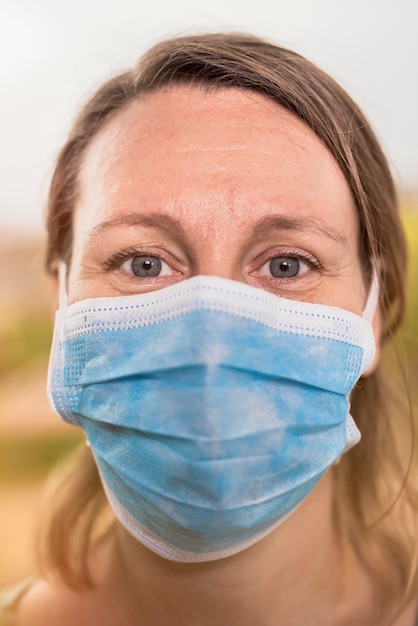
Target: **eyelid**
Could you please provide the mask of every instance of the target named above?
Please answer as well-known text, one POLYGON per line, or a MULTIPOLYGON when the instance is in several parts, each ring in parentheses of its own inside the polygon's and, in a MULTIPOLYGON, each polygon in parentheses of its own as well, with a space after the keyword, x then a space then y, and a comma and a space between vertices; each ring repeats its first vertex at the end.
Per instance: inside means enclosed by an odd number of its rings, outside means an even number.
POLYGON ((284 257, 293 258, 308 265, 310 268, 319 272, 323 271, 323 265, 319 260, 308 252, 297 250, 293 248, 278 247, 270 248, 260 254, 250 263, 249 272, 251 274, 259 271, 265 264, 271 262, 274 258, 284 257))
POLYGON ((149 280, 153 278, 163 278, 169 276, 175 275, 176 271, 170 264, 155 255, 145 254, 136 255, 130 256, 123 261, 119 266, 122 270, 126 272, 136 279, 145 278, 149 280), (156 276, 141 277, 134 273, 132 267, 125 269, 124 266, 130 262, 132 263, 135 258, 154 259, 158 259, 161 264, 161 272, 156 276))
POLYGON ((304 274, 311 269, 311 265, 302 258, 288 255, 278 255, 270 258, 263 263, 260 267, 258 271, 259 275, 268 276, 273 279, 280 280, 290 280, 295 279, 304 274), (282 277, 275 276, 271 274, 271 263, 276 259, 281 259, 292 259, 296 260, 299 264, 299 269, 300 270, 300 265, 304 265, 306 269, 303 271, 299 271, 298 273, 296 276, 282 277), (266 268, 266 272, 264 275, 263 268, 266 268))
POLYGON ((173 271, 179 271, 179 267, 175 268, 173 265, 181 266, 181 261, 175 257, 172 253, 168 253, 151 247, 143 246, 132 246, 116 253, 103 263, 105 271, 110 271, 120 269, 124 262, 135 257, 144 256, 148 256, 158 258, 162 262, 173 268, 173 271), (170 256, 170 260, 167 260, 166 256, 170 256))

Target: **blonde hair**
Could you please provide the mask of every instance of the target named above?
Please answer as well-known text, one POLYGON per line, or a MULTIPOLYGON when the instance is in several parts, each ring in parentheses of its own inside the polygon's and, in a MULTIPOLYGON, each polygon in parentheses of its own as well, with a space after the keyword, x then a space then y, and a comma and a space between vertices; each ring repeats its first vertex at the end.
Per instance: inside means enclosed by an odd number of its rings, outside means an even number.
MULTIPOLYGON (((131 102, 153 91, 184 85, 205 91, 228 88, 250 90, 266 96, 304 121, 327 147, 345 176, 357 208, 360 226, 359 250, 365 267, 369 267, 369 258, 373 258, 379 271, 383 343, 395 334, 404 314, 406 249, 395 189, 386 159, 372 130, 358 107, 339 85, 325 73, 296 53, 255 37, 238 34, 210 34, 175 38, 158 44, 148 51, 134 68, 115 77, 102 86, 81 111, 58 158, 50 189, 47 218, 49 240, 46 265, 51 268, 58 257, 71 261, 72 217, 78 194, 77 179, 86 147, 103 126, 131 102)), ((397 414, 394 422, 389 388, 383 381, 380 367, 362 380, 352 393, 352 413, 362 433, 361 443, 344 456, 335 470, 335 509, 336 519, 362 560, 384 584, 384 572, 388 571, 397 594, 407 597, 412 584, 417 578, 414 519, 415 497, 411 487, 405 485, 405 471, 396 442, 396 434, 406 427, 401 423, 405 412, 397 414), (412 523, 401 528, 398 521, 400 513, 412 523)), ((68 584, 76 585, 86 583, 88 549, 98 515, 105 502, 91 453, 85 449, 67 472, 60 488, 61 498, 44 527, 43 558, 49 568, 57 571, 68 584)))

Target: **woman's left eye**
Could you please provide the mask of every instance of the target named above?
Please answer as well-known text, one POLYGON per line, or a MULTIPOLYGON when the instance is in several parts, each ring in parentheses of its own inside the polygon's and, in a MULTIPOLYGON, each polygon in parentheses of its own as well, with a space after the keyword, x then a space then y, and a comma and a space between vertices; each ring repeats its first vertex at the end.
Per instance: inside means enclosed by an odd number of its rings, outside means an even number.
POLYGON ((151 255, 137 255, 125 260, 121 267, 123 270, 128 272, 139 278, 152 278, 172 275, 174 271, 166 262, 162 261, 159 257, 151 255))
POLYGON ((285 279, 294 278, 304 273, 310 269, 308 264, 299 258, 291 256, 278 256, 273 258, 272 258, 263 264, 259 271, 259 274, 275 278, 285 279))

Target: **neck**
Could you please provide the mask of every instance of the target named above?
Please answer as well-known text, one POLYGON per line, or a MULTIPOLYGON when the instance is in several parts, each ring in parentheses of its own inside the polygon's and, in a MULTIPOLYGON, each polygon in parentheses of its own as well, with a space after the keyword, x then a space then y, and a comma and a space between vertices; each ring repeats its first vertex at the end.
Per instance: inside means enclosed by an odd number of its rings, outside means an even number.
POLYGON ((168 561, 154 554, 140 544, 122 527, 118 525, 109 563, 109 577, 112 599, 118 592, 120 601, 113 603, 126 609, 126 623, 142 621, 150 626, 160 626, 168 623, 172 626, 227 624, 231 626, 273 625, 304 626, 308 623, 337 624, 337 616, 345 592, 342 581, 345 560, 334 529, 331 500, 331 475, 326 475, 306 500, 284 523, 255 545, 231 557, 206 563, 186 564, 168 561))

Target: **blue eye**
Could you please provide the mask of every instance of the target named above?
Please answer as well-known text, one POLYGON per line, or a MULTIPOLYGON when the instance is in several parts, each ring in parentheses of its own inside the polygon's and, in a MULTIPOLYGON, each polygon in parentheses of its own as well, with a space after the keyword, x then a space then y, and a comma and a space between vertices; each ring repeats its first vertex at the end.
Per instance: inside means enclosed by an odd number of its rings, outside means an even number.
POLYGON ((281 257, 272 258, 269 262, 269 269, 272 276, 276 278, 292 278, 298 275, 301 269, 301 265, 304 265, 306 268, 306 264, 301 263, 299 259, 292 257, 279 256, 281 257))
POLYGON ((162 264, 161 260, 157 257, 146 255, 142 256, 136 256, 131 259, 131 269, 134 275, 138 277, 144 278, 149 277, 156 277, 160 275, 162 270, 162 264))
POLYGON ((170 261, 163 260, 159 253, 153 254, 149 253, 145 250, 132 248, 128 248, 115 254, 105 265, 105 269, 110 272, 117 272, 121 271, 121 276, 126 280, 131 280, 136 285, 149 281, 151 286, 152 284, 162 285, 161 280, 166 281, 181 275, 181 271, 175 268, 176 260, 168 254, 163 252, 165 256, 170 258, 170 261))
POLYGON ((298 277, 311 269, 312 263, 310 263, 297 256, 281 255, 270 259, 263 264, 258 272, 261 276, 278 279, 292 279, 298 277))
POLYGON ((121 265, 122 269, 136 277, 141 278, 152 278, 172 276, 176 273, 167 263, 156 256, 150 255, 130 255, 121 265))

